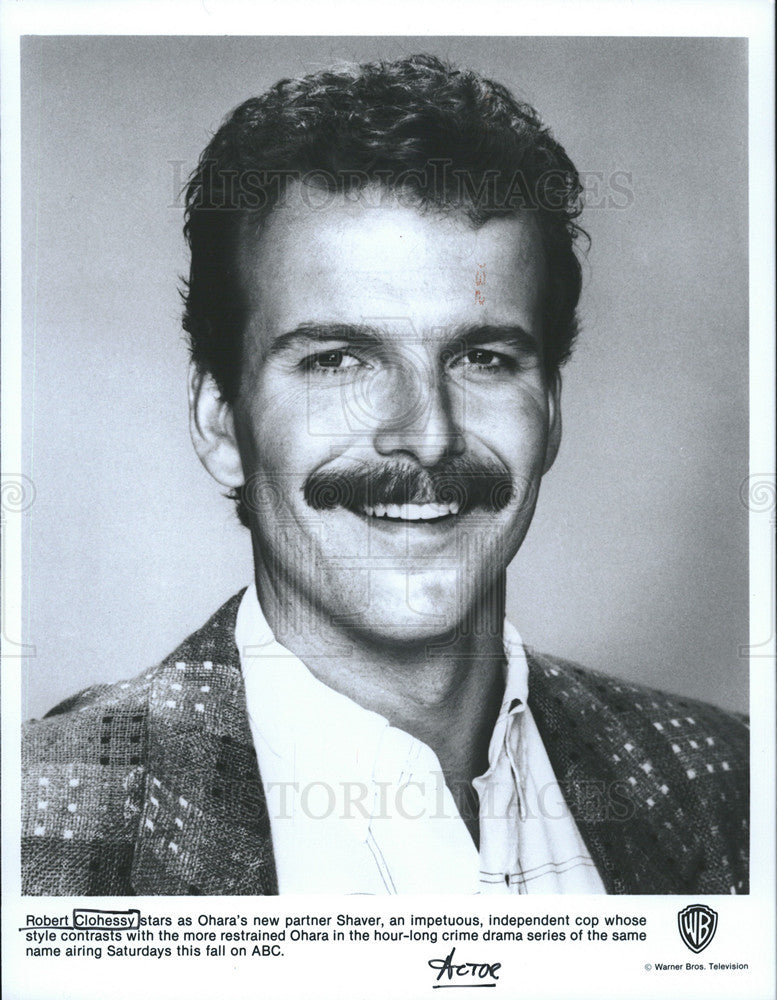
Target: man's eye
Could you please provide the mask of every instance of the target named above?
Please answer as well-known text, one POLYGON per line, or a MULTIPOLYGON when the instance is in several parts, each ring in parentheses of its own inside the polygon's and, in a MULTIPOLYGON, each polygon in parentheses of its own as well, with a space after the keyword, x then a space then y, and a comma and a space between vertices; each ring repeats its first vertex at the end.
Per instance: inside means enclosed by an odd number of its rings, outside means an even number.
POLYGON ((463 364, 468 367, 475 367, 481 369, 486 369, 499 370, 509 366, 507 363, 509 359, 502 355, 490 350, 484 349, 472 349, 465 354, 462 359, 463 364))
POLYGON ((335 349, 315 354, 306 359, 306 366, 310 371, 319 372, 328 372, 352 369, 358 366, 360 362, 357 358, 341 349, 335 349))

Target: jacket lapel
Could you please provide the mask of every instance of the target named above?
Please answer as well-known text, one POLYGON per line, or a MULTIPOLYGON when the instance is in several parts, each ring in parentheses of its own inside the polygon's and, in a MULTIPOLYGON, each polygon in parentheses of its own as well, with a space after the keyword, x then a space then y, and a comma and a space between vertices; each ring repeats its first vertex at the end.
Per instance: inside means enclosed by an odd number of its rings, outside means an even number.
POLYGON ((557 660, 529 653, 530 685, 529 703, 559 784, 609 893, 667 893, 690 892, 702 867, 704 850, 682 803, 670 790, 677 785, 674 761, 668 760, 666 745, 653 738, 649 726, 639 716, 638 696, 624 684, 557 660))
POLYGON ((157 669, 151 678, 149 694, 147 764, 145 795, 131 879, 136 894, 262 895, 278 893, 268 813, 249 725, 239 655, 234 642, 235 617, 242 593, 237 595, 157 669))

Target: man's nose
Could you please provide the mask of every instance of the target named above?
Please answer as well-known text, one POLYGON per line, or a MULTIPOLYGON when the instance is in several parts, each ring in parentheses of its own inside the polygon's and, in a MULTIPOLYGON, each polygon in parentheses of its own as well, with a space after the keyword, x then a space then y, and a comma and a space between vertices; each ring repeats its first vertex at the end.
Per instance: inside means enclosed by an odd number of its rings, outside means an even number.
POLYGON ((410 456, 426 467, 431 467, 448 457, 462 454, 465 447, 463 430, 453 410, 450 388, 443 370, 431 364, 420 364, 417 359, 406 359, 396 367, 384 398, 374 436, 374 447, 383 456, 410 456))

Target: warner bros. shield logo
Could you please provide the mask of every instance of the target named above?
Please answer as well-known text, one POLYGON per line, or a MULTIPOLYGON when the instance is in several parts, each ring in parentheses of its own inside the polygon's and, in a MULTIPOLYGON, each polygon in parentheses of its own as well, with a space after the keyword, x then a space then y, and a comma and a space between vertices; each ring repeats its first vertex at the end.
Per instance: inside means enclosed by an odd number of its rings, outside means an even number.
POLYGON ((680 935, 683 941, 690 950, 698 954, 708 946, 714 937, 717 928, 718 914, 710 907, 703 904, 693 904, 686 907, 678 913, 678 925, 680 935))

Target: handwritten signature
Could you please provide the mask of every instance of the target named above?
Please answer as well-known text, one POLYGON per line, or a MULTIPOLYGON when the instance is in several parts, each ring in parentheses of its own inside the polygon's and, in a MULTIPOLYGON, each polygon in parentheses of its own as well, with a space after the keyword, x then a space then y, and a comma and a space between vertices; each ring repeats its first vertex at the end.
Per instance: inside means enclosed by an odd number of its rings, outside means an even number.
POLYGON ((454 962, 455 946, 444 959, 435 959, 427 961, 431 969, 439 970, 433 988, 441 988, 457 986, 484 987, 495 987, 498 979, 498 971, 501 967, 501 963, 454 962), (480 981, 463 983, 459 982, 455 983, 449 980, 465 977, 471 980, 495 980, 491 982, 480 981), (439 982, 447 977, 448 982, 439 982))

